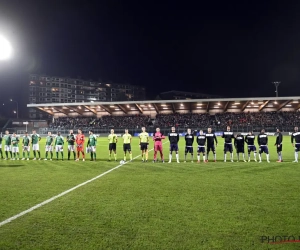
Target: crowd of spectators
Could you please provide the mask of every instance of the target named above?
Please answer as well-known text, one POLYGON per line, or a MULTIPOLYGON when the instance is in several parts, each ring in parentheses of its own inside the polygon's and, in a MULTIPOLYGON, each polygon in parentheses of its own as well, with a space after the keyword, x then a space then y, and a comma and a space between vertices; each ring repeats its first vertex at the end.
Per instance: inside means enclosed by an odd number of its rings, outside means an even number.
POLYGON ((55 118, 49 126, 50 129, 76 129, 80 128, 86 130, 86 129, 101 128, 137 128, 149 125, 151 119, 147 116, 139 115, 132 115, 128 116, 104 116, 100 118, 92 117, 87 118, 85 117, 63 117, 55 118))
POLYGON ((140 115, 118 116, 104 116, 100 118, 92 117, 78 117, 74 118, 70 117, 56 118, 50 123, 49 128, 54 129, 75 129, 80 128, 84 129, 99 128, 140 128, 144 126, 148 127, 153 125, 157 127, 165 128, 173 126, 183 128, 191 127, 192 128, 198 128, 217 127, 222 128, 228 126, 236 126, 245 128, 248 127, 272 127, 293 126, 300 125, 300 112, 248 112, 234 113, 226 112, 224 113, 209 114, 207 113, 199 114, 195 113, 181 114, 177 113, 173 114, 158 114, 155 119, 152 119, 148 116, 140 115))

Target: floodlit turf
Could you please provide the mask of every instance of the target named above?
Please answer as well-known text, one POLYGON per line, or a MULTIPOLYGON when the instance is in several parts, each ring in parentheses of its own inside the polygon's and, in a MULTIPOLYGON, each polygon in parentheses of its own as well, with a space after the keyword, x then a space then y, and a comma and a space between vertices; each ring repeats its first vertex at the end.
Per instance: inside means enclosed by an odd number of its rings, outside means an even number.
MULTIPOLYGON (((298 241, 300 234, 300 217, 299 176, 300 164, 292 163, 294 155, 289 137, 284 138, 283 163, 276 163, 276 150, 273 144, 275 137, 269 137, 270 145, 271 163, 267 164, 263 155, 263 163, 223 162, 222 145, 224 139, 219 138, 220 144, 217 151, 218 162, 200 163, 183 163, 183 137, 180 146, 180 164, 175 163, 175 155, 172 164, 152 163, 153 151, 149 153, 149 163, 141 163, 141 157, 126 164, 102 177, 67 194, 7 224, 0 227, 0 249, 214 249, 248 249, 252 250, 263 249, 300 249, 300 243, 268 244, 264 236, 271 238, 277 236, 294 236, 298 241)), ((86 162, 65 161, 0 161, 0 222, 79 184, 117 166, 123 156, 121 143, 118 144, 118 161, 107 162, 107 140, 102 138, 98 143, 97 152, 98 162, 89 162, 89 156, 86 162)), ((134 157, 140 154, 137 141, 135 137, 132 145, 134 157)), ((164 144, 166 160, 168 156, 168 144, 164 144)), ((43 139, 41 148, 44 155, 43 139)))

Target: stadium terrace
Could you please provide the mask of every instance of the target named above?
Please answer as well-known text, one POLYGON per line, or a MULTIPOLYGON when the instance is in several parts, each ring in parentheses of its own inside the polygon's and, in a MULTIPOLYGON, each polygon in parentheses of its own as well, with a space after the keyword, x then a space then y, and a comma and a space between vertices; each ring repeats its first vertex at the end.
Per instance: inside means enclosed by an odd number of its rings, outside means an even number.
POLYGON ((300 108, 300 96, 295 96, 291 97, 265 97, 243 98, 201 99, 175 100, 162 100, 118 102, 90 102, 72 103, 28 104, 27 108, 35 108, 56 117, 71 116, 98 116, 100 117, 104 115, 127 115, 142 114, 154 117, 158 114, 183 113, 211 113, 209 114, 228 112, 258 112, 263 111, 267 112, 286 111, 298 111, 300 108))

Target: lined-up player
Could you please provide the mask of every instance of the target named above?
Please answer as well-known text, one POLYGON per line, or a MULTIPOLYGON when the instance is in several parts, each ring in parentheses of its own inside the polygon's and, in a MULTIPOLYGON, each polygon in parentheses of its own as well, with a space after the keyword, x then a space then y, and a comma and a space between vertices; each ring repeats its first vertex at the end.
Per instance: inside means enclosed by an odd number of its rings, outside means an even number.
POLYGON ((29 160, 30 156, 30 135, 29 137, 28 132, 25 132, 25 135, 23 136, 22 145, 22 150, 23 156, 22 160, 25 160, 26 154, 27 152, 27 160, 29 160))
POLYGON ((217 147, 218 143, 216 135, 213 132, 212 134, 212 129, 210 128, 208 128, 208 130, 206 134, 205 134, 207 145, 207 151, 206 162, 208 162, 208 159, 210 151, 212 151, 214 156, 214 160, 216 163, 216 153, 215 144, 214 144, 215 142, 217 147))
POLYGON ((240 133, 238 133, 234 140, 234 144, 236 149, 237 157, 237 162, 239 162, 240 157, 240 153, 241 153, 243 157, 243 161, 246 162, 245 157, 244 149, 245 141, 244 136, 240 133))
POLYGON ((148 160, 148 149, 149 139, 149 135, 146 131, 146 128, 144 127, 142 127, 142 131, 139 135, 140 143, 140 147, 142 158, 142 162, 147 162, 148 160))
POLYGON ((75 146, 75 136, 72 129, 71 131, 70 129, 69 133, 66 138, 68 145, 68 160, 70 160, 70 155, 72 151, 73 153, 74 160, 76 159, 75 146))
POLYGON ((266 133, 265 135, 265 131, 266 130, 262 129, 260 135, 259 133, 257 140, 258 138, 259 152, 259 163, 263 162, 262 161, 261 154, 264 153, 266 154, 267 162, 270 163, 269 158, 268 141, 268 137, 266 133))
POLYGON ((160 132, 160 128, 156 128, 156 132, 153 134, 154 148, 154 158, 153 162, 157 162, 157 153, 159 150, 160 154, 161 160, 164 164, 163 146, 162 143, 162 139, 165 139, 165 136, 160 132))
POLYGON ((251 130, 245 138, 245 142, 247 143, 248 147, 248 162, 250 162, 251 158, 250 160, 251 153, 252 151, 254 155, 254 159, 255 163, 257 161, 256 156, 257 152, 256 149, 257 151, 255 144, 255 136, 251 130))
POLYGON ((187 129, 187 132, 185 136, 185 155, 184 162, 186 162, 187 154, 190 153, 191 155, 191 162, 193 162, 193 150, 194 136, 191 131, 191 129, 187 129))
POLYGON ((87 144, 87 147, 90 147, 90 155, 91 159, 89 160, 93 161, 96 161, 96 153, 97 139, 96 134, 95 136, 92 130, 89 131, 89 136, 87 144))
POLYGON ((7 131, 6 129, 5 134, 3 138, 4 142, 4 149, 6 158, 3 160, 7 160, 8 158, 8 152, 10 153, 10 157, 12 160, 11 141, 11 137, 8 130, 7 131))
POLYGON ((223 137, 225 141, 224 144, 224 162, 226 162, 227 152, 230 152, 230 159, 232 163, 233 161, 233 152, 232 139, 234 139, 234 133, 230 130, 230 126, 227 126, 227 131, 223 132, 222 139, 223 137))
POLYGON ((76 161, 79 161, 80 157, 80 152, 82 155, 82 161, 85 161, 84 144, 85 138, 84 134, 83 134, 81 129, 78 129, 78 133, 75 138, 77 140, 75 140, 77 148, 77 156, 76 161))
POLYGON ((39 141, 41 140, 41 136, 40 138, 39 133, 38 135, 34 129, 32 132, 31 138, 32 140, 31 139, 33 153, 34 155, 34 159, 32 160, 36 160, 36 152, 38 153, 38 157, 39 161, 41 159, 40 156, 39 141))
POLYGON ((14 132, 11 138, 12 145, 13 159, 14 161, 15 159, 19 160, 19 139, 16 134, 15 132, 14 132))
POLYGON ((118 142, 117 136, 114 132, 114 129, 111 129, 109 136, 108 134, 109 148, 109 161, 111 161, 111 155, 113 151, 114 153, 114 158, 116 162, 117 160, 117 154, 116 150, 117 140, 118 142))
POLYGON ((127 152, 128 152, 130 160, 131 161, 132 161, 132 157, 131 144, 132 138, 131 133, 130 135, 128 129, 125 129, 125 132, 123 136, 123 143, 124 159, 125 163, 127 159, 127 156, 126 158, 127 152))
POLYGON ((300 150, 300 132, 298 131, 298 127, 296 127, 295 126, 294 131, 291 136, 291 142, 293 146, 295 149, 295 160, 292 162, 298 162, 298 154, 300 150))
POLYGON ((200 130, 199 135, 197 137, 197 142, 198 146, 197 151, 197 161, 199 164, 201 160, 200 159, 201 155, 200 157, 201 152, 203 156, 203 162, 207 162, 206 159, 205 151, 206 137, 202 130, 200 130))
POLYGON ((59 131, 55 139, 55 144, 54 142, 55 146, 56 155, 57 161, 59 158, 59 151, 61 154, 62 161, 64 159, 63 148, 64 143, 64 139, 60 132, 59 131))
POLYGON ((274 146, 276 146, 278 157, 278 158, 277 162, 281 162, 283 161, 282 156, 282 148, 283 136, 279 129, 277 129, 276 134, 276 141, 274 146))
POLYGON ((45 159, 43 160, 48 160, 48 155, 50 152, 50 159, 52 162, 53 154, 53 137, 51 132, 48 132, 48 136, 46 138, 45 153, 45 159))
POLYGON ((176 154, 176 157, 177 163, 181 163, 179 161, 178 146, 179 138, 179 134, 175 131, 175 127, 172 127, 171 129, 171 133, 169 133, 168 138, 170 143, 170 147, 169 162, 167 163, 171 163, 172 161, 172 154, 174 150, 176 154))

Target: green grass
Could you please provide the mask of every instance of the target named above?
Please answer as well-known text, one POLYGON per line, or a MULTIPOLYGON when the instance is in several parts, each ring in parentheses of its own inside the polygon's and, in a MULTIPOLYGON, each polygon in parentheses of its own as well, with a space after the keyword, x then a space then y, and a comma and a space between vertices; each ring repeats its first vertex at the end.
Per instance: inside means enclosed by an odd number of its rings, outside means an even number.
MULTIPOLYGON (((283 163, 277 163, 276 149, 272 145, 275 137, 270 137, 270 147, 271 163, 267 164, 264 156, 264 163, 224 162, 221 143, 217 150, 218 162, 199 163, 141 163, 141 157, 82 187, 5 225, 0 228, 0 249, 206 249, 248 249, 252 250, 263 249, 300 249, 300 243, 292 243, 273 245, 261 243, 261 236, 300 236, 300 208, 299 185, 300 181, 299 164, 293 163, 294 155, 288 136, 284 138, 283 163)), ((121 142, 118 146, 118 162, 107 162, 108 155, 106 139, 101 138, 97 150, 98 162, 52 161, 0 161, 0 222, 112 168, 118 165, 123 156, 121 142)), ((137 141, 135 137, 132 145, 134 157, 140 154, 137 141)), ((182 162, 184 145, 181 138, 180 157, 182 162)), ((164 145, 166 160, 168 155, 168 143, 164 145)), ((41 144, 42 156, 44 156, 44 139, 41 144)), ((150 161, 153 157, 153 150, 149 155, 150 161)))

